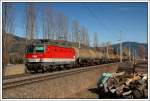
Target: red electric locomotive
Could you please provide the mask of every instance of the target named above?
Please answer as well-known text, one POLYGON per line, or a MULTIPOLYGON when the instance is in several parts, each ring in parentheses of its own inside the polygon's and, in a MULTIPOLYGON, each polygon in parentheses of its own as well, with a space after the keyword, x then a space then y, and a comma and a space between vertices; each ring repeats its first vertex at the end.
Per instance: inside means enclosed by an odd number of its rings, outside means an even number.
POLYGON ((76 54, 74 48, 70 48, 66 47, 58 46, 47 44, 34 44, 36 45, 31 44, 33 45, 28 45, 26 49, 26 55, 25 53, 26 63, 26 71, 32 71, 36 72, 43 71, 41 72, 47 71, 51 71, 57 69, 58 66, 63 68, 63 67, 67 67, 68 65, 68 68, 73 66, 75 62, 76 54))

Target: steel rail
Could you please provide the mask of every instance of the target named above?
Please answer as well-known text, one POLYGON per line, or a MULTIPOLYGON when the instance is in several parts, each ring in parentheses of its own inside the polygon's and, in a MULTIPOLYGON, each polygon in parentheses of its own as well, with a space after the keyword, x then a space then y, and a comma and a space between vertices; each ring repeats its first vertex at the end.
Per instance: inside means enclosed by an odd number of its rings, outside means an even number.
POLYGON ((8 79, 15 78, 28 76, 33 74, 27 74, 23 73, 25 74, 21 74, 9 75, 1 77, 4 79, 8 79))

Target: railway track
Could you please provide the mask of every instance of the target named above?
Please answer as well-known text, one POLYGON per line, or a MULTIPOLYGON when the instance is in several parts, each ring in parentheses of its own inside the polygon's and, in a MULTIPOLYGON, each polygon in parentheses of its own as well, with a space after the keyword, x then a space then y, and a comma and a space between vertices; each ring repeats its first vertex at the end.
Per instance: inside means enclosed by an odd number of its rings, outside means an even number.
POLYGON ((27 75, 23 75, 11 77, 6 77, 4 78, 2 83, 3 85, 3 87, 1 88, 6 89, 12 87, 19 86, 32 83, 37 82, 48 79, 52 79, 57 78, 64 76, 70 75, 73 74, 87 71, 99 68, 101 66, 107 66, 113 64, 117 64, 115 63, 110 63, 112 64, 107 64, 92 66, 81 68, 69 69, 71 70, 58 71, 50 73, 45 73, 43 74, 39 73, 41 74, 27 75))
POLYGON ((33 74, 15 74, 17 75, 12 75, 4 76, 3 79, 8 79, 21 77, 32 75, 33 74))
MULTIPOLYGON (((35 75, 44 74, 40 72, 38 73, 33 73, 35 72, 31 73, 25 74, 27 73, 22 74, 10 75, 4 76, 3 79, 10 79, 23 77, 28 76, 35 75)), ((70 70, 68 69, 61 69, 63 70, 58 70, 50 72, 45 72, 45 74, 48 73, 56 72, 61 71, 70 70)), ((77 68, 81 68, 92 67, 90 66, 85 66, 87 67, 83 66, 85 67, 79 67, 77 68)), ((108 65, 106 64, 98 64, 101 65, 108 65)), ((74 69, 76 68, 71 68, 74 69)), ((109 64, 111 64, 110 62, 109 64)), ((96 66, 95 64, 94 66, 96 66)))

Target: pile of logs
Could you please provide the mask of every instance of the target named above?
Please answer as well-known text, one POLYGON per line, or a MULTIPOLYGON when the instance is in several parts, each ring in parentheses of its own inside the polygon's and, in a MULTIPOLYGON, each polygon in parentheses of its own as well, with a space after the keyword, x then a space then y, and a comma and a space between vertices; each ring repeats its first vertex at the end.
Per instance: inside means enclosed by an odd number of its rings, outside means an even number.
POLYGON ((144 92, 146 88, 147 90, 148 82, 148 78, 147 74, 137 74, 139 73, 131 74, 126 74, 125 72, 122 72, 118 73, 103 73, 99 79, 97 83, 98 89, 102 91, 103 93, 105 92, 107 96, 107 93, 112 93, 112 95, 117 96, 121 98, 143 98, 145 97, 145 93, 144 92))

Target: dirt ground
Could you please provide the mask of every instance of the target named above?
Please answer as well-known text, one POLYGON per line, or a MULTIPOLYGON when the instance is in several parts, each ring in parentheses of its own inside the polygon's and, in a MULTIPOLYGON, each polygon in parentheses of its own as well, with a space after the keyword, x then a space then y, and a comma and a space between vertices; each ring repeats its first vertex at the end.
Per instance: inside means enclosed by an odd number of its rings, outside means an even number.
POLYGON ((96 85, 93 85, 88 88, 90 89, 85 89, 85 90, 75 94, 76 95, 72 95, 71 97, 67 97, 70 99, 98 99, 98 94, 96 93, 97 91, 96 85))
POLYGON ((14 64, 6 66, 6 70, 4 75, 6 76, 10 75, 23 74, 25 73, 25 65, 23 64, 19 64, 15 65, 14 64))

